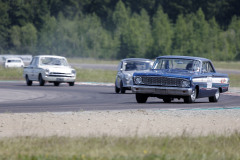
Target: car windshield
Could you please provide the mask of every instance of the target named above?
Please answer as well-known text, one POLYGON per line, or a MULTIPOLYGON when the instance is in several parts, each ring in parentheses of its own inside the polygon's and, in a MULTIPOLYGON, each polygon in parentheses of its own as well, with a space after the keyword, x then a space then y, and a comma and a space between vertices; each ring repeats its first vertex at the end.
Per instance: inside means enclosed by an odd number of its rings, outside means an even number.
POLYGON ((188 59, 157 59, 154 64, 153 67, 153 69, 160 69, 177 70, 181 70, 190 71, 199 72, 200 68, 200 61, 188 59))
POLYGON ((146 70, 150 69, 151 66, 149 62, 142 62, 132 61, 128 61, 130 62, 125 62, 125 71, 129 71, 140 70, 146 70))
POLYGON ((21 63, 21 60, 9 60, 6 62, 11 63, 21 63))
POLYGON ((69 66, 66 60, 67 59, 62 58, 58 58, 48 57, 44 57, 40 59, 40 64, 43 65, 50 65, 65 66, 69 66))

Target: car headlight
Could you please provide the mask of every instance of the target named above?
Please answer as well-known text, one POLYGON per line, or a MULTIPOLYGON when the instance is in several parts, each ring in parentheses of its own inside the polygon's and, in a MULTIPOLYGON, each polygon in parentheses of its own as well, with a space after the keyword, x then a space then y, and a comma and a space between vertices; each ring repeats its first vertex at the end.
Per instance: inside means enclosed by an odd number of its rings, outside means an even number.
POLYGON ((45 74, 49 74, 49 69, 45 69, 45 74))
POLYGON ((134 80, 135 84, 143 84, 142 79, 141 77, 134 77, 134 80))
POLYGON ((76 74, 76 71, 74 70, 72 70, 72 74, 76 74))
POLYGON ((130 80, 132 76, 129 74, 124 74, 125 79, 129 81, 130 80))
POLYGON ((190 81, 188 80, 184 80, 183 79, 182 84, 181 86, 185 88, 188 87, 190 87, 190 81))

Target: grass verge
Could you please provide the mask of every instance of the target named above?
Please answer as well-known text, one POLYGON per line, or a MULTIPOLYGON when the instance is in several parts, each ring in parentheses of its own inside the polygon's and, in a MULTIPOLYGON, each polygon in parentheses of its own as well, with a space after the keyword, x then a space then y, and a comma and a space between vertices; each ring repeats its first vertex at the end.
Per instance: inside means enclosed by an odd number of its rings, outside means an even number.
POLYGON ((229 74, 230 82, 230 87, 240 87, 240 74, 229 74))
POLYGON ((23 160, 98 160, 96 159, 105 160, 176 160, 193 160, 197 159, 216 160, 224 159, 225 160, 240 160, 240 133, 235 133, 229 136, 216 136, 212 135, 201 137, 190 137, 186 136, 170 137, 147 137, 143 138, 135 137, 86 137, 78 138, 56 137, 39 138, 33 137, 7 138, 0 140, 0 159, 23 160))
POLYGON ((105 70, 86 69, 76 69, 77 73, 77 80, 75 81, 82 82, 100 82, 113 83, 115 82, 115 78, 117 73, 117 71, 105 70))
POLYGON ((222 61, 224 62, 220 61, 216 61, 218 62, 214 61, 213 63, 215 68, 226 69, 240 70, 240 61, 235 61, 237 62, 232 61, 228 62, 222 61))
POLYGON ((0 80, 23 80, 23 68, 9 68, 5 69, 7 68, 0 67, 0 80))
MULTIPOLYGON (((82 69, 76 69, 77 73, 77 77, 76 80, 78 82, 99 82, 114 83, 115 81, 116 71, 104 70, 83 69, 82 69)), ((7 69, 0 67, 0 80, 24 80, 23 75, 23 69, 21 68, 7 68, 7 69)))
POLYGON ((71 63, 86 64, 116 64, 116 65, 120 62, 117 60, 100 60, 89 58, 68 58, 68 62, 71 63))

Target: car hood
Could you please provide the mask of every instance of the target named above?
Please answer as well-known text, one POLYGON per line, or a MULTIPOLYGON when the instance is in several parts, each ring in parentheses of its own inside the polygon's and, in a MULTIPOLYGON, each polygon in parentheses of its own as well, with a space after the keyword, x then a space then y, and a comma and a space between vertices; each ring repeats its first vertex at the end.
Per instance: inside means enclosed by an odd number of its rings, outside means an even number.
POLYGON ((143 70, 139 71, 138 69, 138 71, 136 70, 134 71, 124 71, 123 74, 128 74, 132 76, 133 76, 134 73, 145 73, 150 71, 148 70, 143 70))
POLYGON ((149 70, 151 71, 141 72, 135 72, 133 76, 157 76, 172 77, 181 78, 190 79, 190 77, 197 76, 199 75, 199 73, 186 71, 182 70, 149 70))
POLYGON ((43 66, 42 68, 46 70, 47 69, 50 71, 48 72, 62 73, 72 73, 72 69, 73 70, 71 67, 63 66, 43 66))

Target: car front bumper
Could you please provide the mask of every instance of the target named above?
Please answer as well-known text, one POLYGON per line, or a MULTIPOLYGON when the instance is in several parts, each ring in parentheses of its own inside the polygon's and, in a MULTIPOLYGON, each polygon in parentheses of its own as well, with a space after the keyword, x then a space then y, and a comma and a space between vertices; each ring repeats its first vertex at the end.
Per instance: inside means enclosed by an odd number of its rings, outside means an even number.
POLYGON ((123 83, 124 87, 129 87, 132 88, 130 87, 134 84, 133 83, 132 79, 128 80, 127 79, 123 79, 123 83))
POLYGON ((76 77, 75 76, 69 77, 64 77, 50 76, 45 75, 43 78, 45 81, 52 82, 75 82, 76 77))
POLYGON ((192 88, 187 88, 171 87, 166 87, 150 86, 134 85, 132 87, 132 92, 134 93, 151 94, 157 95, 170 96, 190 96, 192 93, 192 88))

